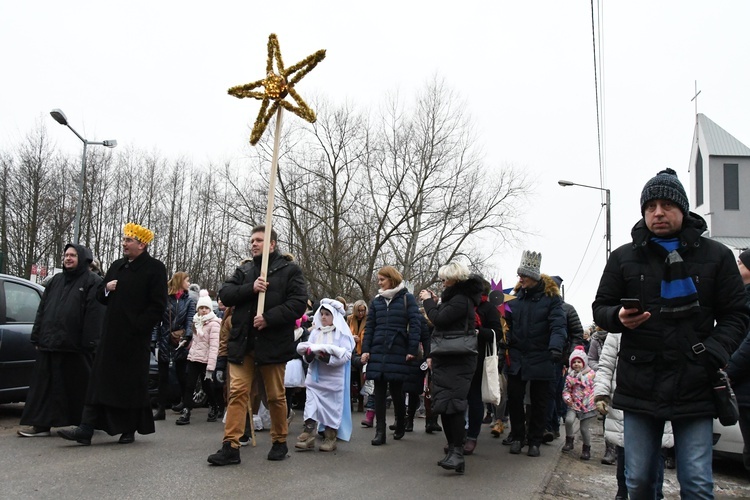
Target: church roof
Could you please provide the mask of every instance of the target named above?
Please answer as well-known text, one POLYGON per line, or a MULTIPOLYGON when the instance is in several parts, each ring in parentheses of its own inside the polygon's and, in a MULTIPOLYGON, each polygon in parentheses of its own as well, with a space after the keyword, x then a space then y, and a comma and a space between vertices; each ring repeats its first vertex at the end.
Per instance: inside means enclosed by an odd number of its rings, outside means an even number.
POLYGON ((700 112, 697 116, 698 122, 698 127, 702 134, 706 142, 708 149, 707 153, 711 156, 750 156, 750 149, 726 131, 700 112))

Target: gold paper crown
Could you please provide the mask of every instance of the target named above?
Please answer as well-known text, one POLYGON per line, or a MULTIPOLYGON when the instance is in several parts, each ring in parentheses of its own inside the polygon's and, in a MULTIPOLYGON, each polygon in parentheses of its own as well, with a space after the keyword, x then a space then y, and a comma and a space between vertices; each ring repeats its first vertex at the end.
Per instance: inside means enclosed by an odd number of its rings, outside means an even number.
POLYGON ((154 232, 144 227, 134 223, 130 222, 125 225, 123 229, 124 236, 127 237, 133 238, 147 245, 150 244, 154 237, 154 232))

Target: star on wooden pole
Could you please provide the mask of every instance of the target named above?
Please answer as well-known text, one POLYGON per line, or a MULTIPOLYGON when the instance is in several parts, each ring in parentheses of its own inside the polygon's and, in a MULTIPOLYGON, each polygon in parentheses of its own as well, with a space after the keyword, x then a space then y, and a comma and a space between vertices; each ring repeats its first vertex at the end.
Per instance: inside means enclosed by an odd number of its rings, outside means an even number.
POLYGON ((305 102, 295 89, 294 85, 307 75, 326 55, 326 50, 319 50, 289 68, 285 68, 276 34, 270 34, 268 42, 268 56, 265 78, 247 84, 235 86, 228 89, 228 93, 238 98, 254 98, 262 101, 260 110, 251 133, 250 144, 255 145, 262 135, 273 114, 279 109, 283 108, 297 115, 311 123, 316 121, 316 114, 305 102), (297 106, 286 100, 287 95, 292 97, 297 106), (275 60, 278 72, 272 68, 275 60), (254 90, 263 86, 264 92, 254 90))
MULTIPOLYGON (((270 34, 268 42, 268 55, 265 79, 229 88, 228 93, 238 98, 254 98, 263 101, 250 136, 250 144, 255 145, 263 134, 272 116, 276 114, 273 156, 269 178, 269 186, 265 224, 265 231, 260 276, 264 281, 267 275, 270 250, 273 208, 278 165, 279 147, 281 133, 282 111, 286 109, 311 123, 316 122, 316 115, 295 90, 294 85, 310 72, 326 55, 326 50, 319 50, 289 68, 285 68, 276 34, 270 34), (292 97, 297 106, 286 100, 287 94, 292 97), (257 87, 263 87, 264 92, 256 91, 257 87), (274 62, 275 60, 278 73, 274 72, 274 62)), ((260 292, 256 316, 253 321, 254 326, 259 329, 265 327, 265 320, 262 316, 265 304, 265 292, 260 292)))

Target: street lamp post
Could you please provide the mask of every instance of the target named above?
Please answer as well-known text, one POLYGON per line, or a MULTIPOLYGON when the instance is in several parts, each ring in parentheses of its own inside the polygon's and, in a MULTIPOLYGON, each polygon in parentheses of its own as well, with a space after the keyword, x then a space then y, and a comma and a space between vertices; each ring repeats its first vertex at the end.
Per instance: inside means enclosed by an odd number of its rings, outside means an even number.
POLYGON ((563 187, 572 186, 578 186, 597 190, 605 192, 605 203, 604 203, 606 214, 605 213, 606 221, 606 259, 609 259, 611 252, 611 214, 610 193, 610 189, 576 183, 565 180, 559 180, 558 184, 563 187))
POLYGON ((61 109, 53 109, 50 113, 53 118, 60 124, 68 127, 83 143, 83 148, 81 172, 79 181, 78 198, 75 220, 73 240, 75 244, 79 244, 80 228, 84 189, 84 181, 86 173, 86 167, 87 145, 101 145, 106 147, 113 148, 117 146, 117 140, 106 140, 99 142, 93 141, 89 141, 82 136, 74 129, 69 124, 67 118, 61 109))

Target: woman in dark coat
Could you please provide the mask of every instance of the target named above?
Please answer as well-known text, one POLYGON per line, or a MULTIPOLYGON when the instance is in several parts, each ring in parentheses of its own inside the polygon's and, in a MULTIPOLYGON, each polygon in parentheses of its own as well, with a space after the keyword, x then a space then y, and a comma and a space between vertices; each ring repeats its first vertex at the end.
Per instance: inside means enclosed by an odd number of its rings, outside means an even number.
POLYGON ((482 400, 482 383, 484 368, 484 362, 487 346, 502 340, 503 332, 500 314, 496 306, 489 302, 490 283, 483 279, 483 292, 481 296, 481 302, 476 309, 476 328, 478 332, 478 351, 476 367, 471 383, 468 398, 469 405, 467 438, 464 448, 464 455, 471 455, 474 451, 481 428, 484 411, 484 404, 482 400))
POLYGON ((86 392, 92 368, 94 352, 101 332, 105 308, 96 299, 96 294, 101 278, 88 269, 93 257, 87 248, 72 243, 65 246, 63 272, 55 275, 47 286, 39 306, 30 339, 36 348, 37 354, 29 390, 20 424, 32 425, 38 432, 21 430, 18 435, 25 436, 50 435, 50 427, 59 427, 79 424, 83 410, 86 392))
MULTIPOLYGON (((153 340, 158 348, 159 392, 159 406, 154 415, 154 420, 165 420, 165 409, 171 405, 169 390, 169 370, 170 360, 174 363, 176 374, 180 389, 180 396, 184 393, 186 378, 187 355, 188 351, 187 345, 192 336, 192 320, 195 313, 195 302, 189 295, 190 282, 188 273, 177 271, 168 282, 168 295, 167 306, 161 321, 154 329, 153 340), (182 331, 182 336, 173 340, 171 333, 182 331), (178 348, 177 344, 183 339, 187 341, 183 347, 178 348)), ((172 408, 178 412, 183 410, 181 403, 172 408)))
POLYGON ((396 428, 393 439, 400 440, 405 434, 405 407, 402 388, 410 373, 409 362, 416 358, 421 327, 421 317, 416 300, 405 288, 402 275, 392 266, 385 266, 379 270, 377 277, 380 292, 371 303, 367 317, 361 357, 363 365, 366 364, 366 379, 374 381, 374 391, 376 422, 376 435, 370 444, 378 446, 385 443, 385 423, 386 395, 389 385, 396 415, 396 428))
MULTIPOLYGON (((465 466, 464 460, 465 422, 464 415, 468 405, 467 401, 470 385, 476 369, 477 361, 477 354, 447 355, 441 356, 431 352, 429 359, 432 371, 432 397, 431 408, 433 413, 441 415, 442 425, 448 444, 448 453, 437 465, 463 474, 465 466)), ((475 307, 480 304, 483 285, 481 277, 470 274, 469 270, 461 264, 453 262, 439 268, 438 275, 445 288, 438 306, 434 292, 423 290, 419 293, 426 313, 434 327, 433 337, 438 332, 449 332, 466 331, 466 335, 478 335, 475 326, 475 307)))

